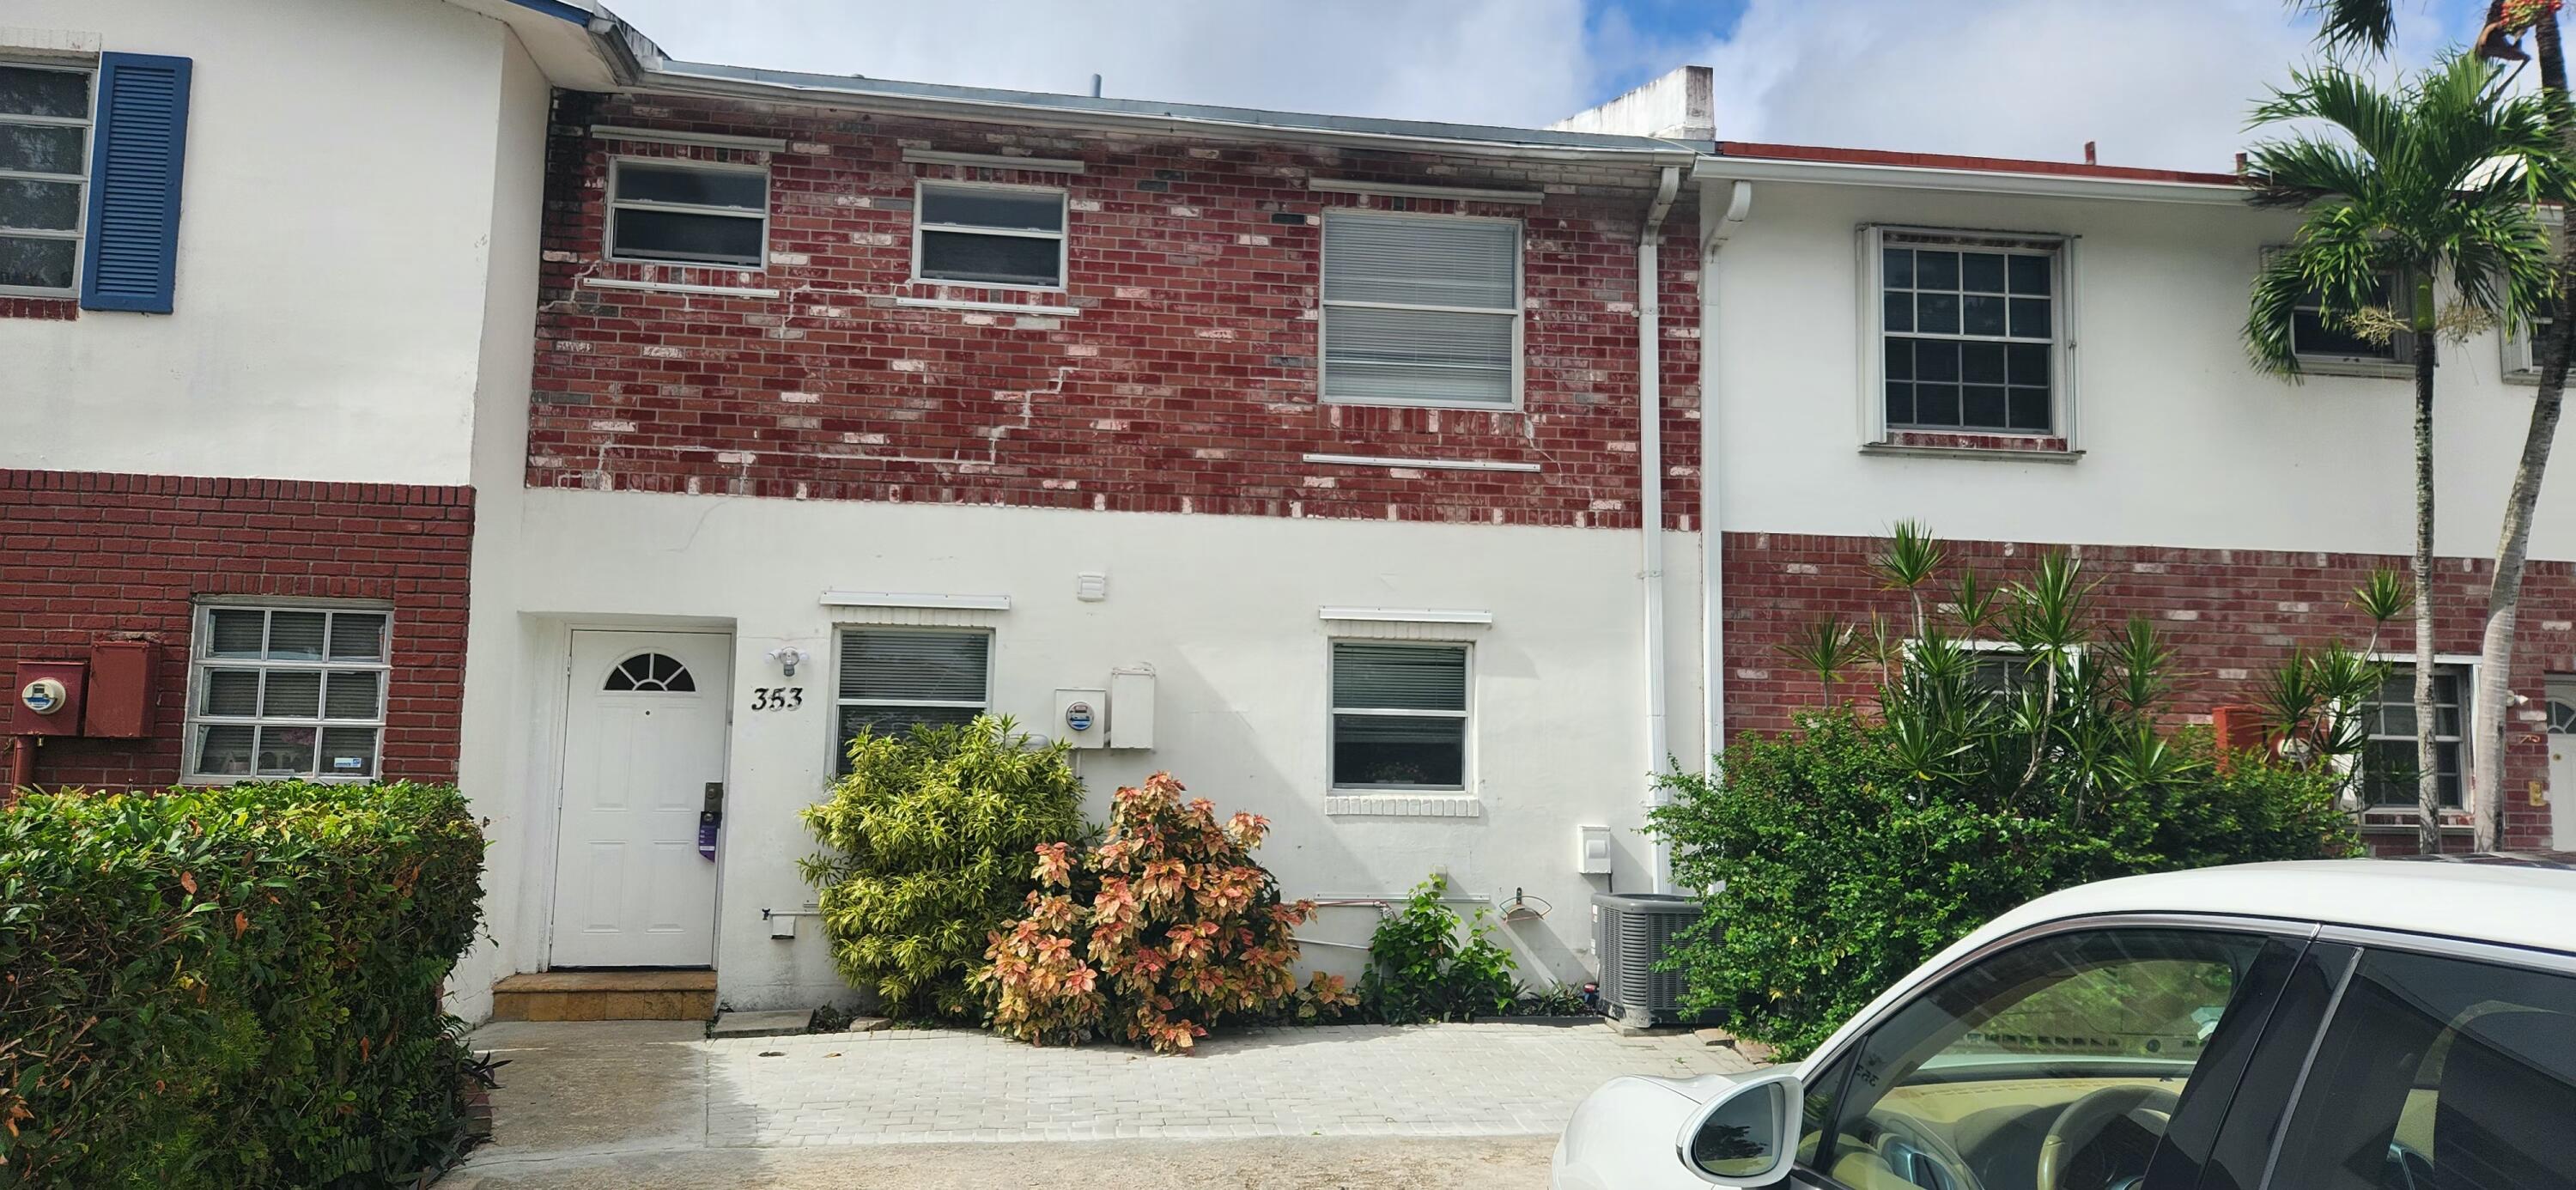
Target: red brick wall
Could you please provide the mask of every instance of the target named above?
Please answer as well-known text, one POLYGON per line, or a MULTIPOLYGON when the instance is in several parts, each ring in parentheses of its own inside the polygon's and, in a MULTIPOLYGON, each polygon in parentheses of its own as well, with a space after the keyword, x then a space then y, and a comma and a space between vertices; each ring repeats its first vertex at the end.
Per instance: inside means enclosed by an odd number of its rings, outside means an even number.
POLYGON ((37 750, 39 786, 150 787, 172 784, 180 776, 193 598, 208 594, 389 600, 395 610, 383 769, 388 777, 446 781, 456 776, 473 493, 467 488, 0 470, 0 676, 24 660, 83 659, 96 639, 148 637, 162 645, 151 736, 132 740, 55 738, 37 750))
MULTIPOLYGON (((1503 175, 1472 159, 1067 135, 998 125, 894 120, 700 101, 562 96, 550 146, 545 274, 528 477, 530 485, 1141 510, 1632 527, 1638 522, 1636 242, 1654 179, 1651 171, 1514 162, 1503 175), (1317 399, 1315 308, 1323 210, 1398 205, 1525 220, 1525 407, 1514 413, 1325 405, 1317 399), (604 178, 612 154, 771 164, 771 266, 763 273, 603 262, 604 178), (1036 294, 908 283, 915 179, 984 179, 1066 187, 1072 199, 1069 294, 1036 294), (1310 176, 1549 190, 1541 206, 1368 198, 1308 190, 1310 176), (783 153, 602 140, 587 134, 591 123, 787 138, 783 153), (905 164, 906 147, 1083 159, 1080 175, 905 164), (1538 473, 1390 470, 1306 463, 1305 453, 1536 462, 1538 473), (939 297, 1077 306, 1070 318, 897 307, 896 297, 939 297), (584 279, 662 280, 782 290, 776 299, 593 288, 584 279)), ((1688 196, 1667 219, 1661 250, 1668 523, 1681 525, 1696 503, 1697 255, 1688 196)))
MULTIPOLYGON (((2262 678, 2299 643, 2366 643, 2370 624, 2349 605, 2352 592, 2375 567, 2405 568, 2405 559, 2392 556, 1954 541, 1936 602, 1945 602, 1961 568, 1974 566, 1991 587, 2022 576, 2035 554, 2064 547, 2082 560, 2097 621, 2113 629, 2134 614, 2149 615, 2176 650, 2176 713, 2205 720, 2214 705, 2257 702, 2262 678)), ((1868 565, 1883 543, 1867 538, 1727 533, 1724 568, 1727 723, 1730 735, 1784 729, 1794 711, 1819 701, 1818 683, 1783 654, 1792 634, 1826 616, 1863 624, 1874 611, 1902 624, 1910 606, 1902 593, 1886 591, 1868 565)), ((2576 564, 2533 563, 2526 585, 2515 677, 2516 689, 2533 701, 2510 712, 2505 779, 2507 846, 2547 846, 2551 811, 2531 795, 2547 783, 2546 674, 2576 672, 2576 564)), ((2438 651, 2473 656, 2478 650, 2491 563, 2445 558, 2437 591, 2438 651)), ((2412 654, 2412 628, 2400 625, 2378 642, 2385 653, 2412 654)), ((2412 825, 2372 839, 2375 848, 2412 851, 2412 825)))

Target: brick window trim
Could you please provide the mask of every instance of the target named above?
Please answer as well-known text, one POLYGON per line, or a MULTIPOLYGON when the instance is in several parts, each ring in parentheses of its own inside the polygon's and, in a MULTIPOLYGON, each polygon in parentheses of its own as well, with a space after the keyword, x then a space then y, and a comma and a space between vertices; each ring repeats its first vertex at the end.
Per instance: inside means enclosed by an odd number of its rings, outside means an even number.
POLYGON ((47 321, 71 321, 78 318, 80 311, 77 299, 68 297, 0 296, 0 319, 47 321))

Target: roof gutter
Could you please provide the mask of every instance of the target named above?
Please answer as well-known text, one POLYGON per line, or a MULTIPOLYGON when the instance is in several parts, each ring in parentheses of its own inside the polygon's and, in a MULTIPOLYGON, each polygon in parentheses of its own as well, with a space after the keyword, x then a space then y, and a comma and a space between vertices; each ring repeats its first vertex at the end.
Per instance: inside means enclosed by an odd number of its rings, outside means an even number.
POLYGON ((1704 156, 1699 148, 1666 141, 1649 147, 1576 146, 1401 133, 1301 127, 1250 120, 1229 120, 1174 114, 1142 114, 964 97, 908 95, 854 88, 813 86, 784 81, 739 79, 690 69, 690 64, 664 60, 645 63, 631 85, 639 90, 928 118, 961 119, 1075 130, 1173 135, 1215 140, 1306 143, 1395 151, 1686 168, 1704 156))
POLYGON ((1696 176, 1756 182, 1766 181, 2059 198, 2240 206, 2246 204, 2246 188, 2232 184, 1955 169, 1864 163, 1805 161, 1722 156, 1701 158, 1696 176))

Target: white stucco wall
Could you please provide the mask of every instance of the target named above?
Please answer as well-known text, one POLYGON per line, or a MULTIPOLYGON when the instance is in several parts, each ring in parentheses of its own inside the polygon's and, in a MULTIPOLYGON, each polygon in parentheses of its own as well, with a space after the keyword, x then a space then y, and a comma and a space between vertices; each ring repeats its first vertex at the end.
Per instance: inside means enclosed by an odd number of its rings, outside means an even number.
MULTIPOLYGON (((2263 247, 2286 239, 2295 217, 2240 207, 2029 198, 1759 182, 1750 219, 1715 265, 1708 387, 1721 411, 1723 526, 1735 531, 1877 535, 1899 517, 1921 518, 1946 537, 2153 545, 2404 553, 2412 549, 2411 386, 2407 379, 2315 376, 2296 386, 2252 371, 2239 341, 2250 281, 2263 247), (1857 228, 1870 223, 2077 235, 2079 462, 2065 464, 1970 458, 1899 458, 1861 454, 1857 228)), ((2443 350, 2437 408, 2439 537, 2444 554, 2490 553, 2533 390, 2501 379, 2500 344, 2492 332, 2443 350)), ((2576 484, 2561 477, 2547 488, 2533 544, 2536 557, 2576 558, 2576 484)))
POLYGON ((511 36, 503 23, 441 3, 385 0, 13 0, 0 10, 1 42, 59 43, 59 34, 83 34, 105 50, 185 56, 194 61, 173 315, 85 312, 74 322, 0 319, 0 467, 435 484, 467 482, 473 405, 485 328, 487 268, 503 95, 524 101, 527 88, 503 86, 511 36))
MULTIPOLYGON (((1575 825, 1606 824, 1617 830, 1617 889, 1646 888, 1640 670, 1634 534, 1620 532, 774 500, 535 489, 526 493, 515 603, 526 647, 477 653, 471 682, 482 699, 504 684, 534 694, 525 713, 469 713, 464 748, 478 774, 495 755, 508 757, 495 805, 492 926, 502 945, 460 980, 541 968, 552 888, 553 726, 562 709, 564 637, 569 626, 717 626, 735 631, 734 707, 717 940, 721 994, 734 1007, 809 1005, 848 996, 811 921, 795 941, 772 941, 759 911, 800 908, 813 897, 792 866, 815 847, 795 816, 828 782, 832 748, 835 612, 818 601, 824 589, 1010 596, 1008 612, 940 614, 993 627, 996 709, 1044 731, 1055 688, 1103 686, 1112 667, 1146 662, 1157 670, 1157 748, 1079 754, 1094 817, 1104 817, 1112 790, 1167 768, 1227 813, 1248 809, 1275 824, 1262 856, 1291 896, 1400 893, 1442 866, 1465 892, 1503 901, 1522 888, 1556 906, 1545 922, 1506 928, 1529 980, 1580 979, 1591 966, 1588 897, 1612 882, 1574 873, 1575 825), (1472 819, 1326 815, 1328 605, 1489 610, 1491 627, 1430 630, 1473 645, 1472 782, 1484 813, 1472 819), (783 682, 767 652, 787 644, 815 655, 798 677, 808 700, 794 713, 750 712, 750 688, 783 682), (1075 575, 1097 569, 1110 577, 1105 602, 1077 601, 1075 575)), ((1675 750, 1693 754, 1695 636, 1686 622, 1675 629, 1675 750)), ((1364 943, 1377 918, 1370 910, 1337 908, 1303 932, 1312 939, 1364 943)), ((1355 973, 1357 951, 1312 947, 1309 962, 1355 973)), ((1677 541, 1676 570, 1693 559, 1677 541)))

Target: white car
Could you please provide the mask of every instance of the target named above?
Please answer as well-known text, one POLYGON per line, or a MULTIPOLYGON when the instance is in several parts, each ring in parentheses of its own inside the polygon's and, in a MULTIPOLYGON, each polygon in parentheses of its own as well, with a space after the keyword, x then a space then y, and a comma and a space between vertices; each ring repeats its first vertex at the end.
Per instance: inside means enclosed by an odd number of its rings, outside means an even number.
POLYGON ((1554 1153, 1554 1190, 1702 1190, 1709 1185, 1792 1190, 2576 1190, 2576 855, 2479 856, 2465 861, 2354 860, 2251 865, 2112 880, 2047 896, 2001 916, 1889 988, 1801 1063, 1746 1074, 1685 1079, 1621 1077, 1580 1104, 1554 1153))

